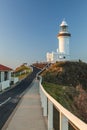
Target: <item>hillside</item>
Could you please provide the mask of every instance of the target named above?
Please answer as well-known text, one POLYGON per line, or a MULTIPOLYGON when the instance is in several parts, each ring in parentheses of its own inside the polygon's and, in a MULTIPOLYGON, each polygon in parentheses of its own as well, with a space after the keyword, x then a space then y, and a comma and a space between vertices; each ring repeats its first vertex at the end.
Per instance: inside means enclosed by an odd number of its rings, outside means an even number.
POLYGON ((39 63, 38 61, 37 63, 33 63, 32 65, 40 69, 43 69, 47 64, 47 62, 41 62, 39 63))
POLYGON ((14 72, 14 75, 20 79, 20 80, 24 78, 28 75, 30 75, 28 74, 32 72, 32 71, 30 67, 25 64, 22 64, 22 65, 16 68, 14 72))
POLYGON ((43 78, 43 85, 48 92, 58 101, 65 107, 70 111, 87 123, 87 109, 86 111, 87 105, 87 63, 81 62, 82 61, 77 62, 73 62, 68 61, 64 62, 58 62, 54 64, 53 64, 42 74, 43 78))

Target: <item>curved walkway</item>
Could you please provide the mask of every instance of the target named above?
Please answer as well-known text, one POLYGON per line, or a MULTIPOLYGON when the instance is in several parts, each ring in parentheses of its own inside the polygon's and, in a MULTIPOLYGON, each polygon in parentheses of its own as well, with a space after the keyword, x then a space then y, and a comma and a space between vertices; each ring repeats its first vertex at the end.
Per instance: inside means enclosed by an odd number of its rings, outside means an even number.
POLYGON ((31 85, 31 88, 27 90, 26 94, 24 95, 22 100, 19 106, 18 107, 16 112, 9 123, 6 130, 47 130, 44 117, 42 115, 42 110, 40 101, 39 88, 39 84, 38 80, 34 80, 31 85))

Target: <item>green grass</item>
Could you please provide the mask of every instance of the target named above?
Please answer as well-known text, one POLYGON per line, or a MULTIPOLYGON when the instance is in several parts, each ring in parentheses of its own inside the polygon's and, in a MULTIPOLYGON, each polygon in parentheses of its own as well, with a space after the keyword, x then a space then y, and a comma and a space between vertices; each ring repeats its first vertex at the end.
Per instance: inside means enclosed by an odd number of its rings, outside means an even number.
POLYGON ((51 83, 47 82, 43 82, 42 84, 45 90, 56 100, 64 107, 68 110, 74 114, 79 117, 78 111, 77 110, 75 106, 74 107, 73 98, 72 96, 75 96, 77 94, 75 89, 72 87, 64 86, 51 83))

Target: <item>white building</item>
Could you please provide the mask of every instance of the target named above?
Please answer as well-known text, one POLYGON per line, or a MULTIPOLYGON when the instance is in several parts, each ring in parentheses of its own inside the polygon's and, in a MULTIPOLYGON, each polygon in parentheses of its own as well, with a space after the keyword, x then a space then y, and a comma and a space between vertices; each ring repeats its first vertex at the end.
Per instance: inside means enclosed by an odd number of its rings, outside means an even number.
POLYGON ((11 79, 11 75, 12 69, 3 65, 0 64, 0 91, 5 89, 10 86, 11 79))
POLYGON ((53 62, 54 60, 54 53, 53 52, 51 53, 48 52, 46 56, 47 58, 47 62, 53 62))
POLYGON ((57 52, 48 53, 50 52, 48 52, 46 56, 47 58, 47 62, 53 62, 63 60, 61 61, 65 60, 69 60, 70 59, 69 46, 69 40, 71 35, 68 30, 68 25, 64 19, 60 25, 60 30, 57 36, 57 37, 59 41, 58 43, 58 47, 57 52))

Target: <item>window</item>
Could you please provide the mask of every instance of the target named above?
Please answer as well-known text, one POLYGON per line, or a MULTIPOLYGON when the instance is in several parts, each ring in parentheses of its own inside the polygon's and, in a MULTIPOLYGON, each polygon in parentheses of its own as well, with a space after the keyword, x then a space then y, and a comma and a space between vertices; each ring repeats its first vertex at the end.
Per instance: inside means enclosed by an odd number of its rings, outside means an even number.
POLYGON ((8 72, 4 72, 4 79, 5 81, 8 80, 8 72))

